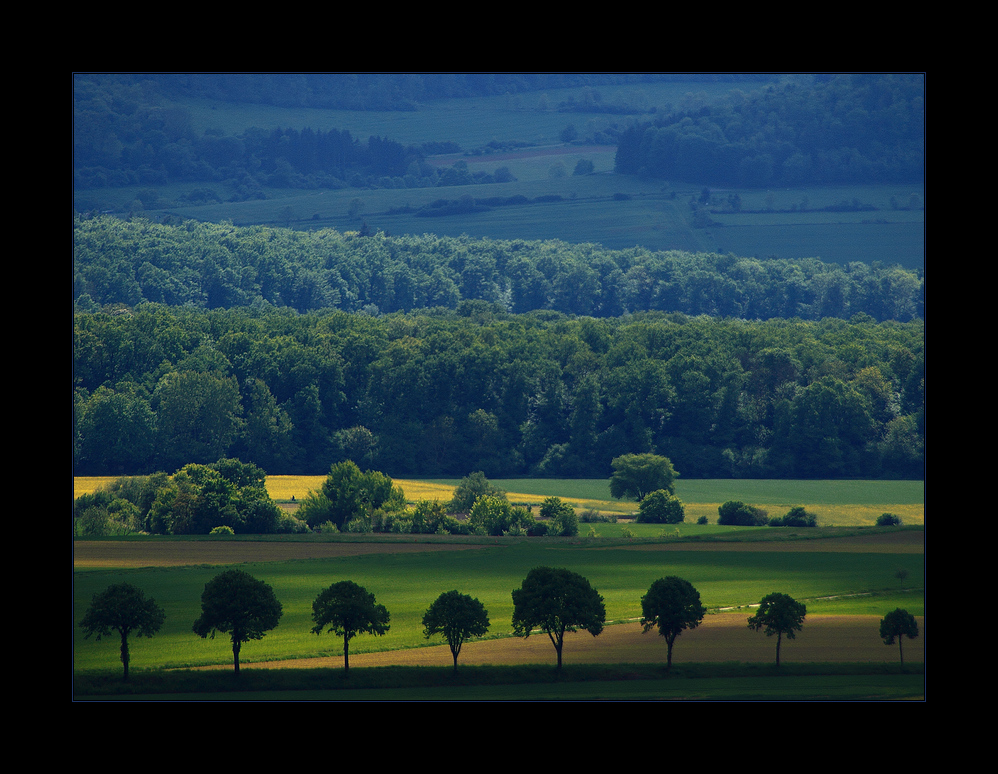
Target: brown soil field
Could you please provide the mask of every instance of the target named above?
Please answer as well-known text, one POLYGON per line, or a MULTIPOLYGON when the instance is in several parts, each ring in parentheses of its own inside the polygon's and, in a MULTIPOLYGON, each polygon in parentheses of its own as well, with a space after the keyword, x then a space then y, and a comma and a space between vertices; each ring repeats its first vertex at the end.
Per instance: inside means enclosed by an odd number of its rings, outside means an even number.
POLYGON ((339 557, 375 553, 397 553, 417 551, 443 551, 474 549, 482 546, 461 544, 361 543, 277 542, 229 541, 216 543, 204 541, 189 542, 103 541, 79 541, 74 541, 74 569, 158 567, 172 566, 211 565, 339 557))
MULTIPOLYGON (((474 550, 484 544, 379 542, 364 543, 344 542, 303 542, 237 541, 227 540, 217 542, 207 541, 178 542, 170 541, 74 541, 74 569, 155 567, 160 566, 219 565, 249 562, 281 561, 335 557, 375 553, 394 553, 420 551, 474 550)), ((685 542, 635 545, 634 550, 731 551, 824 552, 835 551, 895 553, 924 553, 924 532, 897 532, 838 538, 769 542, 685 542)), ((614 541, 613 548, 619 548, 620 544, 614 541)))
MULTIPOLYGON (((781 663, 899 663, 898 646, 885 646, 879 635, 879 617, 873 616, 808 615, 802 630, 794 640, 782 639, 781 663)), ((747 625, 748 612, 708 615, 697 629, 684 632, 676 641, 673 652, 673 666, 684 663, 730 662, 759 663, 775 662, 776 638, 750 630, 747 625)), ((664 639, 654 630, 645 634, 638 622, 609 626, 596 638, 583 631, 566 635, 563 657, 564 664, 623 663, 665 663, 667 649, 664 639)), ((465 643, 457 665, 556 664, 556 654, 550 639, 544 634, 535 634, 526 639, 512 638, 465 643)), ((393 652, 354 654, 350 656, 351 667, 403 666, 451 666, 453 662, 448 646, 441 645, 393 652)), ((241 664, 245 668, 343 668, 342 654, 335 657, 241 664)), ((905 663, 924 663, 925 617, 918 617, 919 638, 904 641, 905 663)))

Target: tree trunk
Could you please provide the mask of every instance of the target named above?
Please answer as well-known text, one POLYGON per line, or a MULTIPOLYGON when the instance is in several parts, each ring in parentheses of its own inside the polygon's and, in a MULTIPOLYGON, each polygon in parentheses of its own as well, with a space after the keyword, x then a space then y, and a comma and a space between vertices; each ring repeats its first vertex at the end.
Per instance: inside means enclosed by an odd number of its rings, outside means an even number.
POLYGON ((349 667, 349 637, 345 633, 344 638, 344 674, 346 675, 348 671, 349 667))
POLYGON ((779 667, 780 665, 780 649, 782 636, 782 632, 779 632, 777 641, 776 662, 776 666, 779 667))
POLYGON ((129 651, 127 639, 127 633, 121 631, 121 638, 120 655, 124 671, 124 681, 128 681, 129 675, 128 668, 129 670, 129 651))
POLYGON ((239 673, 239 654, 241 647, 241 643, 237 641, 233 641, 234 672, 237 676, 239 673))
POLYGON ((900 663, 903 668, 903 636, 899 636, 898 639, 899 645, 900 663))

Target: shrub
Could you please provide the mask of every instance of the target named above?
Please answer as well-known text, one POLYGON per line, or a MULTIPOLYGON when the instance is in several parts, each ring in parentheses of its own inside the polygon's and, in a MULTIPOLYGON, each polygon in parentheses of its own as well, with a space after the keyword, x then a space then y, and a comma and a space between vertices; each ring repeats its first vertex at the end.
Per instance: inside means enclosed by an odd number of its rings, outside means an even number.
POLYGON ((211 535, 236 535, 232 527, 225 525, 220 525, 222 526, 217 526, 211 529, 209 533, 211 535))
POLYGON ((636 521, 640 523, 648 523, 669 524, 680 523, 685 520, 685 512, 683 504, 677 497, 666 490, 662 489, 649 493, 640 503, 636 521))
POLYGON ((704 514, 697 519, 697 524, 700 525, 705 525, 709 523, 707 518, 704 514))
POLYGON ((775 527, 813 527, 817 526, 817 519, 816 515, 806 511, 804 507, 795 506, 782 517, 775 517, 769 521, 769 525, 775 527))
POLYGON ((718 507, 719 517, 717 523, 721 525, 740 526, 764 526, 769 523, 768 514, 765 510, 739 501, 728 501, 718 507))
POLYGON ((617 523, 617 518, 616 514, 605 514, 600 512, 594 508, 589 508, 580 512, 578 516, 581 523, 617 523))
POLYGON ((901 517, 896 514, 890 513, 883 513, 876 519, 876 526, 901 526, 902 522, 901 517))

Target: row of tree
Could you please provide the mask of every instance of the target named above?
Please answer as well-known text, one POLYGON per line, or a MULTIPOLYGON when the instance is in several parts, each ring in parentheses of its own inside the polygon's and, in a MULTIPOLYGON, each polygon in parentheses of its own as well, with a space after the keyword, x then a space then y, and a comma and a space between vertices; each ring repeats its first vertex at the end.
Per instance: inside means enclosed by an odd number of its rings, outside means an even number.
POLYGON ((874 183, 915 183, 924 180, 925 104, 924 76, 917 74, 843 74, 830 77, 798 77, 749 93, 734 91, 729 98, 713 105, 666 114, 633 126, 621 134, 616 157, 616 172, 710 184, 749 187, 874 183))
POLYGON ((648 310, 752 319, 850 317, 860 313, 878 320, 908 321, 924 315, 924 277, 900 267, 856 262, 841 265, 812 260, 742 258, 730 255, 635 249, 611 250, 592 244, 423 235, 347 234, 328 229, 305 232, 276 228, 190 222, 177 225, 156 224, 140 219, 78 216, 74 217, 73 296, 76 308, 86 311, 113 304, 137 305, 144 302, 209 309, 240 307, 285 308, 302 312, 335 309, 376 314, 427 309, 457 310, 482 301, 502 312, 521 313, 543 310, 584 316, 611 317, 648 310))
POLYGON ((475 469, 495 478, 517 475, 604 478, 611 474, 611 461, 625 453, 665 454, 686 477, 922 477, 924 462, 924 325, 920 322, 875 324, 871 319, 757 322, 649 314, 607 319, 495 313, 489 308, 461 313, 373 316, 332 312, 302 315, 276 310, 199 311, 144 304, 133 310, 74 314, 74 456, 76 475, 148 474, 235 457, 274 474, 325 474, 332 463, 347 460, 397 476, 462 476, 475 469))
MULTIPOLYGON (((561 669, 565 634, 582 630, 596 637, 602 632, 606 622, 604 599, 583 575, 564 568, 536 567, 527 574, 520 587, 512 592, 513 607, 512 628, 514 636, 526 638, 539 631, 547 635, 557 651, 557 669, 561 669)), ((238 676, 242 644, 259 639, 278 625, 284 611, 271 586, 241 570, 235 569, 222 572, 207 583, 201 598, 202 613, 191 627, 197 636, 214 638, 216 631, 230 636, 235 671, 238 676)), ((135 586, 122 582, 96 594, 79 625, 88 637, 118 634, 125 681, 130 663, 128 636, 152 637, 165 623, 165 611, 135 586)), ((349 671, 349 642, 359 634, 385 635, 390 629, 390 613, 376 601, 375 595, 352 581, 342 580, 323 589, 313 601, 313 633, 321 635, 325 630, 343 638, 344 675, 349 671)), ((671 668, 674 642, 684 631, 698 628, 707 612, 695 587, 684 579, 670 575, 655 581, 641 600, 644 633, 656 628, 667 643, 667 669, 671 668)), ((451 650, 455 672, 461 647, 468 639, 485 636, 490 626, 488 612, 480 601, 456 590, 441 594, 428 608, 422 620, 426 639, 443 634, 451 650)), ((772 593, 763 598, 748 622, 749 628, 777 636, 776 663, 779 667, 782 637, 793 639, 803 626, 807 606, 783 593, 772 593)), ((907 611, 897 609, 881 620, 880 631, 886 645, 898 640, 903 665, 902 637, 918 637, 917 622, 907 611)))

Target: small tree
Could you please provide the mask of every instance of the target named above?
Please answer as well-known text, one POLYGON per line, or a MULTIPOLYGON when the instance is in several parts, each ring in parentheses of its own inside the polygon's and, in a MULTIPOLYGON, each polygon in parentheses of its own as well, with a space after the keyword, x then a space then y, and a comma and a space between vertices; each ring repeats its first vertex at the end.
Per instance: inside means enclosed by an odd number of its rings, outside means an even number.
POLYGON ((674 576, 669 576, 655 580, 642 599, 642 624, 646 633, 657 626, 661 636, 665 638, 667 645, 667 670, 671 669, 673 647, 675 640, 684 630, 697 628, 706 613, 706 608, 702 605, 699 592, 687 580, 674 576))
POLYGON ((537 567, 530 571, 519 588, 512 592, 514 611, 512 621, 514 635, 528 638, 534 629, 539 629, 547 634, 555 647, 557 655, 557 668, 561 669, 565 633, 582 629, 597 637, 602 632, 606 616, 603 599, 582 575, 563 568, 537 567))
POLYGON ((639 504, 639 511, 636 521, 640 523, 651 523, 666 524, 681 523, 685 521, 685 509, 683 503, 674 495, 663 489, 654 491, 648 494, 639 504))
POLYGON ((876 526, 900 526, 902 523, 901 517, 895 514, 884 512, 876 519, 876 526))
POLYGON ((442 634, 448 642, 454 661, 454 671, 457 672, 457 660, 463 644, 469 637, 481 637, 488 631, 490 624, 487 611, 480 601, 455 590, 441 594, 430 606, 423 617, 424 634, 427 639, 435 635, 442 634))
POLYGON ((321 591, 313 603, 313 620, 315 625, 311 630, 316 634, 321 634, 325 629, 343 638, 344 674, 348 673, 349 665, 349 642, 356 634, 367 633, 381 636, 389 631, 390 614, 384 606, 377 603, 374 595, 352 581, 340 581, 321 591))
POLYGON ((202 615, 194 622, 193 631, 202 638, 210 637, 214 639, 216 631, 229 634, 231 639, 235 675, 239 674, 239 657, 242 644, 251 640, 261 639, 269 631, 277 626, 283 613, 282 607, 271 586, 241 570, 233 569, 224 572, 216 576, 206 584, 202 596, 202 615))
POLYGON ((146 599, 142 591, 131 584, 124 583, 112 585, 94 596, 91 604, 79 625, 85 632, 85 639, 94 634, 97 641, 115 631, 120 637, 120 656, 124 671, 123 680, 128 681, 130 656, 128 638, 133 633, 142 637, 151 637, 160 630, 165 620, 165 611, 152 599, 146 599))
POLYGON ((780 666, 780 650, 782 637, 786 635, 788 639, 795 639, 796 632, 801 630, 806 613, 806 606, 785 594, 779 593, 771 593, 762 599, 758 611, 747 620, 749 628, 757 631, 763 628, 767 636, 777 635, 776 667, 780 666))
POLYGON ((896 638, 899 648, 900 662, 903 667, 903 641, 905 637, 912 639, 917 638, 919 633, 917 623, 914 617, 906 610, 898 608, 886 615, 880 622, 880 635, 886 645, 893 645, 896 638))
POLYGON ((612 497, 616 499, 630 498, 640 502, 648 493, 661 489, 674 494, 674 481, 679 476, 668 457, 647 453, 645 454, 626 454, 613 459, 611 463, 614 471, 610 479, 610 489, 612 497))
POLYGON ((546 498, 540 508, 540 517, 549 521, 549 527, 548 534, 567 537, 573 537, 578 535, 579 519, 573 507, 569 504, 564 502, 558 497, 553 496, 546 498))
POLYGON ((483 496, 489 496, 501 498, 506 498, 505 492, 491 484, 481 470, 465 476, 459 483, 455 489, 447 510, 452 513, 468 513, 476 501, 483 496))

